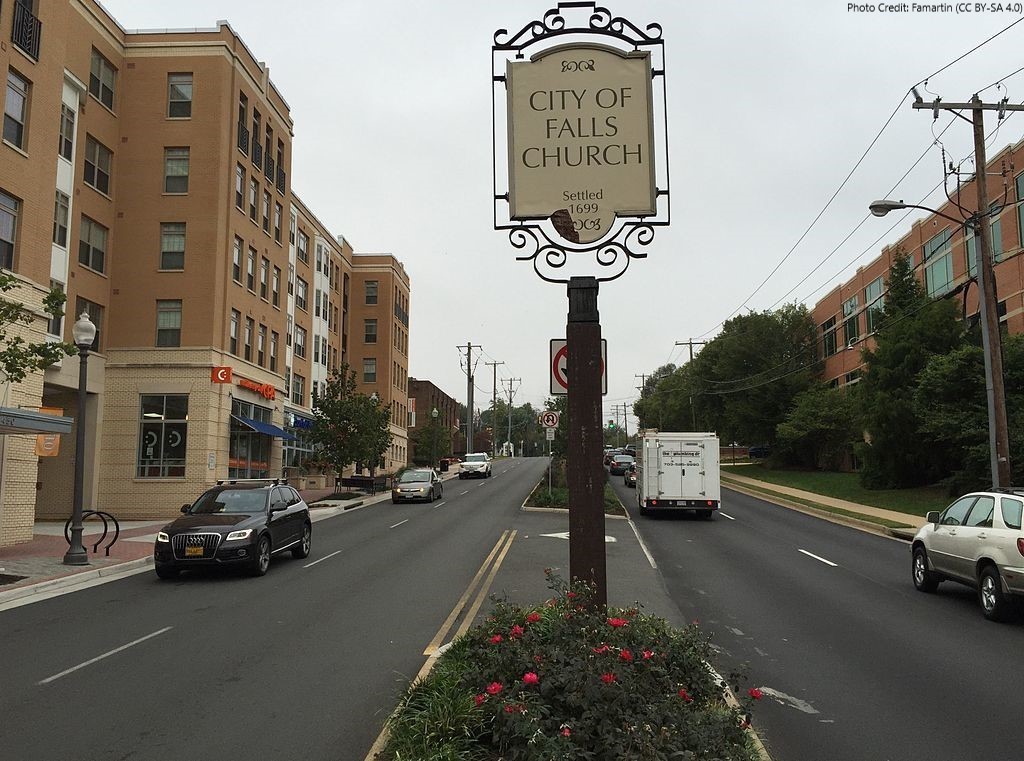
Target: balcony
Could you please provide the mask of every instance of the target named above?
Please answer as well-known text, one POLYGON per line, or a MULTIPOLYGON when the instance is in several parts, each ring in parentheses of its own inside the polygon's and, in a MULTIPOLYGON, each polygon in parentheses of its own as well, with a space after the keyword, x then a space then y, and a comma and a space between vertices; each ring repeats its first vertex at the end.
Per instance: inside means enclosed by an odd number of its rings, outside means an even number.
POLYGON ((246 155, 248 155, 249 147, 249 130, 241 123, 237 123, 237 147, 246 155))
POLYGON ((265 174, 267 178, 272 180, 274 176, 275 166, 275 162, 268 151, 264 164, 264 168, 265 174))
POLYGON ((284 194, 286 193, 286 174, 282 167, 278 165, 276 177, 276 187, 279 193, 284 194))
POLYGON ((20 3, 15 1, 14 8, 14 14, 11 39, 13 43, 35 60, 39 61, 41 32, 41 23, 34 15, 31 10, 20 3))
POLYGON ((408 329, 409 323, 409 317, 408 313, 396 304, 394 308, 394 314, 397 319, 408 329))
POLYGON ((252 147, 252 164, 258 169, 262 168, 263 152, 263 146, 258 142, 254 141, 252 147))

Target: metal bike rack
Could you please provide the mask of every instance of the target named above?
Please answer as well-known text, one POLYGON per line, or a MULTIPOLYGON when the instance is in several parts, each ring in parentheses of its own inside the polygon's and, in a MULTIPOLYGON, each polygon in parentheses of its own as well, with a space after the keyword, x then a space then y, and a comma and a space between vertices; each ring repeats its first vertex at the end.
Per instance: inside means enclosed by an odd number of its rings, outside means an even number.
MULTIPOLYGON (((83 522, 90 516, 98 516, 103 522, 103 532, 100 537, 93 545, 93 552, 96 553, 100 544, 106 539, 109 532, 109 522, 113 522, 114 530, 113 537, 105 547, 105 555, 109 556, 110 548, 117 542, 120 532, 120 528, 118 520, 111 514, 104 511, 92 510, 88 510, 83 512, 82 518, 83 522)), ((69 545, 71 544, 70 531, 70 527, 73 519, 69 518, 65 524, 64 531, 65 538, 69 545)))

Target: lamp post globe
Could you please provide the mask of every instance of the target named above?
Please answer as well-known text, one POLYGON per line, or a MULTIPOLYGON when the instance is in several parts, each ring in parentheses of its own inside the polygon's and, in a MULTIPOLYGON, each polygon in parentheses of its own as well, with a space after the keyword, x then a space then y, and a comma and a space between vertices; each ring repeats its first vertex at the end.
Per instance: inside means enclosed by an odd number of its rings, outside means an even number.
POLYGON ((62 563, 69 565, 89 565, 88 556, 82 541, 83 527, 82 523, 83 509, 85 442, 85 425, 87 390, 87 363, 89 351, 96 336, 97 329, 87 313, 83 312, 72 328, 73 339, 80 352, 78 401, 76 419, 76 439, 72 522, 70 534, 70 544, 62 563))

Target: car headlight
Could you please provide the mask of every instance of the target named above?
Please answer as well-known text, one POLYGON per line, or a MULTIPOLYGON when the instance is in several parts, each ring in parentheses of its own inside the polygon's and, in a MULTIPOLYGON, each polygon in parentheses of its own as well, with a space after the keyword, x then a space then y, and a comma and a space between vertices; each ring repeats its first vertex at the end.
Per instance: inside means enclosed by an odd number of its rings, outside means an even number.
POLYGON ((418 491, 421 493, 425 493, 427 490, 427 488, 425 487, 420 487, 418 491))
POLYGON ((156 541, 159 542, 165 542, 163 543, 169 542, 169 537, 166 532, 160 531, 157 535, 156 541))
POLYGON ((252 529, 247 529, 245 530, 233 531, 228 534, 225 541, 237 540, 241 540, 246 539, 250 537, 252 533, 252 529))

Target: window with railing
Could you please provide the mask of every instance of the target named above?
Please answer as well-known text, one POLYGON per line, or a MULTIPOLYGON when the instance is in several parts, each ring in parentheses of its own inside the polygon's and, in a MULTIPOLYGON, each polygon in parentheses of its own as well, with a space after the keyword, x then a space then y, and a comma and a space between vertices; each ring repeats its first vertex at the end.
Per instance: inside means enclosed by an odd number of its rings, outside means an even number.
POLYGON ((40 55, 41 29, 42 25, 39 19, 34 15, 32 3, 25 0, 15 0, 11 40, 16 46, 33 58, 38 61, 40 55))

